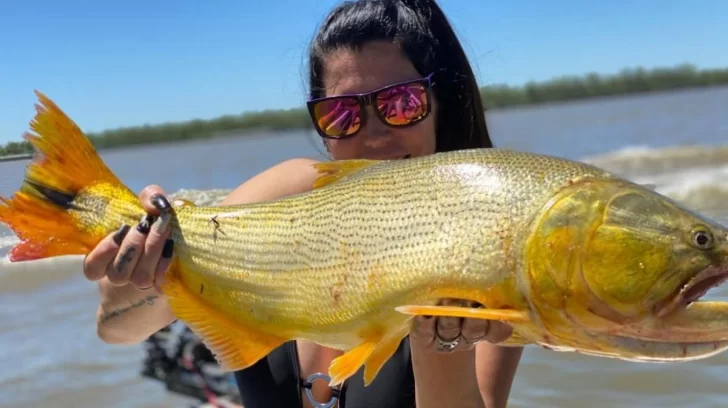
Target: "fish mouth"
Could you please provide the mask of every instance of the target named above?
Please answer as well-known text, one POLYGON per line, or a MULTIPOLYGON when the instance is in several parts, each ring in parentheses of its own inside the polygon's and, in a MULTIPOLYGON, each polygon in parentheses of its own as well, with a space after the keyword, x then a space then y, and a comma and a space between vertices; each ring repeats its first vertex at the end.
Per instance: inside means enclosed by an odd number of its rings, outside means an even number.
POLYGON ((703 297, 708 291, 720 285, 728 279, 728 267, 708 267, 682 284, 670 298, 655 305, 655 313, 657 317, 663 317, 670 314, 681 308, 684 308, 703 297))

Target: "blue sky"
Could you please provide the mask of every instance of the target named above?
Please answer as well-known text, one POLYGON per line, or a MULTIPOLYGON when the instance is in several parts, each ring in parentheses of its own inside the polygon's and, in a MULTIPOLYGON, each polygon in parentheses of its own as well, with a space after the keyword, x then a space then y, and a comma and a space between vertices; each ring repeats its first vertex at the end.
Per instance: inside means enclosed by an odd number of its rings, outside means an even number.
MULTIPOLYGON (((0 143, 19 139, 33 115, 34 88, 53 98, 86 132, 121 126, 212 117, 243 111, 301 106, 304 102, 305 48, 320 20, 338 0, 317 0, 215 1, 179 0, 104 2, 37 0, 4 4, 0 16, 0 143)), ((547 1, 439 0, 442 7, 457 30, 474 65, 480 84, 498 83, 521 84, 530 80, 544 80, 564 74, 580 74, 592 71, 612 74, 627 66, 670 66, 686 62, 702 67, 728 67, 728 23, 728 2, 715 1, 547 1)))

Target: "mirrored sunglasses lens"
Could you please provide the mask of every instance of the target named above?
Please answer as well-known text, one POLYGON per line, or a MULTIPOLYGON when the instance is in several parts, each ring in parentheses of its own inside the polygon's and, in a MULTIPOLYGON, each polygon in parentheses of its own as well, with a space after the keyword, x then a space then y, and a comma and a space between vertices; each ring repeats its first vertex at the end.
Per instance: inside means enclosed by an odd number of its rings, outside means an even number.
POLYGON ((383 119, 393 126, 406 125, 421 119, 426 115, 428 102, 425 87, 421 84, 409 84, 392 88, 384 91, 377 96, 377 106, 381 114, 383 119))
POLYGON ((342 98, 323 101, 316 104, 314 108, 314 113, 319 129, 328 136, 333 137, 342 137, 350 135, 359 130, 361 123, 360 107, 356 100, 352 98, 342 98))

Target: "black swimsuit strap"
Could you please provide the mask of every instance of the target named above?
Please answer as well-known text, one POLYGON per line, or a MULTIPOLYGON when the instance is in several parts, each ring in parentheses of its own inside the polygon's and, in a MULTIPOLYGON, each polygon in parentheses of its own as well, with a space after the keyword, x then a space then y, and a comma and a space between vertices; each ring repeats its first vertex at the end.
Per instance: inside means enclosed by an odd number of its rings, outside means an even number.
MULTIPOLYGON (((298 355, 295 341, 289 341, 278 347, 265 358, 248 368, 235 373, 243 405, 247 408, 274 408, 278 407, 287 408, 301 407, 306 387, 310 387, 307 378, 301 378, 298 360, 298 355)), ((384 366, 373 383, 366 387, 363 384, 363 368, 343 384, 341 390, 333 390, 334 394, 339 396, 337 408, 362 408, 375 406, 385 408, 414 407, 414 380, 410 358, 409 339, 405 338, 393 356, 384 366)))
POLYGON ((301 389, 298 379, 299 373, 295 349, 295 342, 287 342, 275 349, 267 356, 246 369, 235 372, 235 376, 241 396, 242 405, 248 408, 277 408, 302 407, 301 389))

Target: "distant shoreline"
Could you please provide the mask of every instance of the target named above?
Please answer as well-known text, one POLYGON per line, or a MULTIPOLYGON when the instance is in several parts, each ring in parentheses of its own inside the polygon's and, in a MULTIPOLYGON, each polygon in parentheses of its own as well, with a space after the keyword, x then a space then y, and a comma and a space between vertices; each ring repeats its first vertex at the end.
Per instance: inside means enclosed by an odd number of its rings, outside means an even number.
MULTIPOLYGON (((624 69, 619 74, 607 75, 589 74, 578 76, 565 76, 542 82, 530 82, 522 86, 492 85, 481 87, 480 92, 486 109, 502 109, 616 96, 623 96, 650 93, 658 91, 672 91, 728 85, 728 69, 709 69, 699 70, 691 65, 685 64, 674 67, 649 69, 637 68, 624 69)), ((313 130, 305 107, 285 110, 271 110, 223 116, 208 120, 199 119, 181 122, 125 127, 87 134, 97 148, 101 150, 140 145, 149 145, 188 140, 197 140, 221 137, 240 136, 264 131, 313 130)), ((31 145, 23 140, 0 146, 0 162, 22 159, 32 152, 31 145)))

